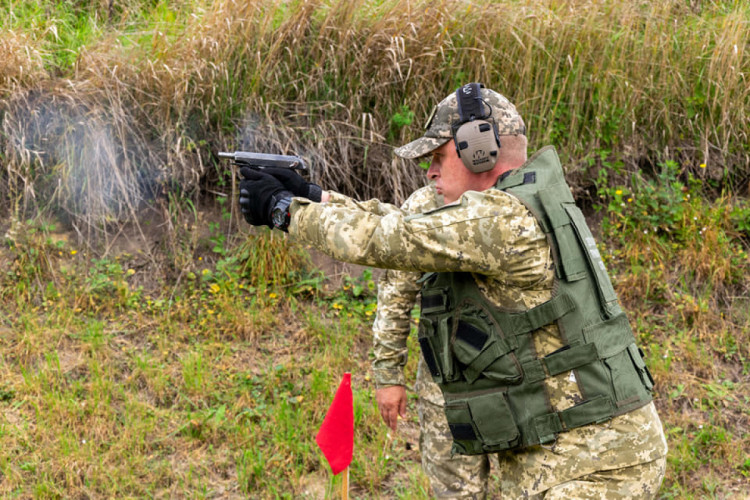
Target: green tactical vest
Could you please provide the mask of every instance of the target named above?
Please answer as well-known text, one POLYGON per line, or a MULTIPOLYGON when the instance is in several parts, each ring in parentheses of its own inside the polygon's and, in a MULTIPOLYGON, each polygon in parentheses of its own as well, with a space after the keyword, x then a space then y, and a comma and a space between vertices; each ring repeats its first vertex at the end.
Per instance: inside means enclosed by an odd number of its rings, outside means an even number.
POLYGON ((470 273, 430 273, 423 277, 419 340, 424 358, 433 378, 441 388, 445 399, 445 412, 453 438, 453 452, 467 455, 481 454, 553 442, 557 434, 581 426, 605 421, 647 404, 652 398, 653 382, 625 315, 620 306, 595 242, 581 212, 576 206, 554 148, 548 147, 541 150, 520 168, 499 179, 495 187, 514 195, 529 209, 547 235, 553 249, 556 277, 553 297, 547 302, 523 312, 506 312, 493 306, 483 297, 470 273), (572 370, 585 400, 560 412, 553 411, 544 386, 545 379, 572 370), (565 346, 539 359, 535 354, 531 333, 539 328, 556 322, 565 346))

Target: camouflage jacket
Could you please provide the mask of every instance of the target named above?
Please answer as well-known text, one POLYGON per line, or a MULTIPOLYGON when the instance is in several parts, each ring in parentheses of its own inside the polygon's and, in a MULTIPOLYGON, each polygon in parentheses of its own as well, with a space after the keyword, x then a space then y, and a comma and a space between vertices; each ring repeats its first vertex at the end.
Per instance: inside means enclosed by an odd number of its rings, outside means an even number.
MULTIPOLYGON (((378 314, 374 327, 376 337, 374 371, 378 385, 404 384, 402 368, 405 361, 410 312, 419 289, 414 277, 429 271, 448 272, 453 271, 470 272, 489 301, 505 310, 522 311, 551 299, 555 279, 551 249, 539 224, 520 201, 508 193, 495 189, 479 192, 467 191, 457 202, 442 206, 433 188, 420 189, 400 208, 373 200, 361 203, 334 192, 329 203, 321 204, 295 198, 291 207, 290 234, 339 260, 389 269, 380 284, 378 314)), ((561 481, 596 471, 629 466, 653 460, 666 455, 666 442, 653 403, 602 424, 585 426, 559 435, 555 445, 501 453, 501 476, 510 496, 525 495, 561 481)), ((573 372, 565 372, 546 380, 547 388, 555 411, 561 411, 582 400, 573 372)), ((564 346, 556 325, 549 325, 536 331, 533 337, 536 350, 541 357, 564 346)), ((442 404, 442 397, 421 363, 416 391, 435 404, 442 404)))

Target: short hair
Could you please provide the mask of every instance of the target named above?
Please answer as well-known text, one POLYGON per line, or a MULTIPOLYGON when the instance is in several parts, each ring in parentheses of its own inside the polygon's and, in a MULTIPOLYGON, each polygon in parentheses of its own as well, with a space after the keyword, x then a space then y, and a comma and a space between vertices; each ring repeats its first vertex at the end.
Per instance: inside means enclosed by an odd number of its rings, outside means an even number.
POLYGON ((526 135, 506 135, 500 136, 500 147, 498 151, 498 162, 499 162, 505 165, 519 166, 527 160, 527 153, 528 141, 526 135))

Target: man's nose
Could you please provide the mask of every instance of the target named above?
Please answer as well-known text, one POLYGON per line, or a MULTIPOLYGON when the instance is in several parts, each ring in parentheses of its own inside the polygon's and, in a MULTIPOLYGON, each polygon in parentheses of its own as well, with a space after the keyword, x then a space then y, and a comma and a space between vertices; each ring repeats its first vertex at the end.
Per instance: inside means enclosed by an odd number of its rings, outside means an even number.
POLYGON ((435 161, 431 162, 431 163, 426 175, 427 175, 428 179, 433 180, 437 179, 439 176, 439 170, 435 165, 435 161))

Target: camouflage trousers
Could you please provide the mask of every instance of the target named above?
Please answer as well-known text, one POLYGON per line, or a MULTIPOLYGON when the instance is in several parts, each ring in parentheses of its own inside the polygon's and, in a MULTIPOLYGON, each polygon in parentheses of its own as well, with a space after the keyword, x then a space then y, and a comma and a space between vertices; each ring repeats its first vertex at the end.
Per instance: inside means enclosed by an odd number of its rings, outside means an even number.
MULTIPOLYGON (((452 438, 443 409, 443 400, 439 388, 430 378, 421 360, 415 388, 418 395, 417 407, 420 425, 420 449, 423 469, 430 482, 433 497, 440 499, 490 499, 511 498, 509 494, 504 495, 501 486, 502 478, 491 478, 491 469, 500 470, 497 454, 469 456, 451 454, 452 438)), ((665 473, 666 459, 662 457, 636 465, 591 473, 562 482, 532 495, 526 494, 521 497, 535 500, 590 499, 651 499, 656 496, 665 473)), ((535 475, 533 471, 528 471, 530 476, 535 475)))
POLYGON ((434 498, 447 499, 459 498, 474 499, 487 498, 488 479, 490 471, 490 456, 496 463, 497 459, 495 455, 481 455, 475 456, 451 455, 452 438, 442 406, 435 404, 420 396, 417 402, 420 426, 420 450, 423 470, 429 479, 434 498))
POLYGON ((666 470, 666 458, 662 458, 643 464, 611 470, 601 471, 583 476, 579 478, 559 484, 538 495, 532 496, 529 499, 538 500, 567 500, 573 498, 584 500, 603 500, 652 499, 656 497, 666 470))
MULTIPOLYGON (((420 446, 423 470, 429 479, 434 498, 443 499, 465 499, 504 498, 500 486, 490 479, 491 466, 497 463, 497 455, 481 455, 475 456, 451 455, 452 439, 442 407, 420 398, 417 404, 421 429, 420 446)), ((651 499, 655 497, 665 473, 666 459, 661 458, 644 464, 593 473, 556 485, 545 491, 527 498, 535 500, 600 499, 651 499)))

